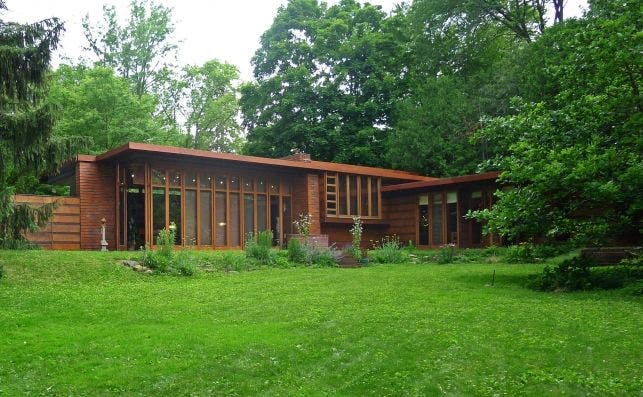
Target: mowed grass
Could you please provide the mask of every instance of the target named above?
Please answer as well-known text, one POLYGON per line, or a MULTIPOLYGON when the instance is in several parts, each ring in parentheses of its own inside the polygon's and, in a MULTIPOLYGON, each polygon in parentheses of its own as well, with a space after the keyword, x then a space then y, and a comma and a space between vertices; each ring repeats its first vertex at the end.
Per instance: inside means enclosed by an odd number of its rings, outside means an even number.
POLYGON ((6 275, 0 282, 0 395, 303 395, 541 396, 642 395, 642 299, 621 291, 578 293, 540 293, 524 288, 528 276, 539 272, 543 265, 380 265, 357 269, 315 268, 270 269, 236 273, 201 273, 192 278, 141 275, 116 264, 116 259, 131 256, 127 253, 74 252, 0 252, 6 275), (496 273, 495 286, 490 285, 493 269, 496 273))

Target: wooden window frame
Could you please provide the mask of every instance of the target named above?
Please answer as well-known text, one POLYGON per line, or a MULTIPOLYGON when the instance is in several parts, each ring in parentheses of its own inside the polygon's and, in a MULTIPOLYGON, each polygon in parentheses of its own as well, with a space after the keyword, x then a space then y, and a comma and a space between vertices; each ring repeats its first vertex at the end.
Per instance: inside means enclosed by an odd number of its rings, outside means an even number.
POLYGON ((323 199, 324 213, 327 218, 346 218, 350 219, 354 216, 358 216, 362 219, 382 219, 381 177, 354 174, 326 172, 324 175, 324 195, 323 199), (361 177, 367 177, 367 186, 368 208, 367 215, 359 215, 363 212, 361 199, 362 189, 361 177), (356 189, 356 202, 357 206, 356 215, 351 215, 351 177, 355 177, 356 189), (342 188, 345 193, 346 214, 340 214, 340 199, 342 188), (377 215, 374 215, 372 198, 376 188, 377 192, 377 215), (329 208, 329 203, 335 203, 335 209, 329 208), (329 187, 334 187, 336 191, 330 192, 329 187), (340 182, 345 176, 345 186, 340 182), (336 183, 329 183, 329 179, 336 183), (328 198, 334 196, 334 200, 328 198))

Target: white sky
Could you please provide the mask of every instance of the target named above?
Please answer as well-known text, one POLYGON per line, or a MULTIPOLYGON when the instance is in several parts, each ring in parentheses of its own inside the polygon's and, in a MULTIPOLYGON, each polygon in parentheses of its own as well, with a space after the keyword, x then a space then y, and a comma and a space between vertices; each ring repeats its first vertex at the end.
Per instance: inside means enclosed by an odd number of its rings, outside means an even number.
MULTIPOLYGON (((278 6, 287 4, 286 0, 157 0, 156 2, 172 8, 175 25, 174 37, 181 41, 178 54, 180 64, 200 64, 214 58, 234 64, 240 69, 242 80, 251 80, 252 74, 251 57, 259 46, 259 40, 262 33, 269 28, 277 12, 278 6)), ((66 57, 76 61, 83 53, 82 49, 86 42, 82 30, 81 21, 86 14, 90 14, 90 20, 102 20, 102 5, 107 4, 116 6, 117 15, 124 18, 129 14, 129 0, 7 0, 6 4, 9 10, 1 16, 5 20, 19 22, 32 22, 54 16, 64 21, 66 30, 56 54, 54 66, 66 57)), ((582 10, 587 4, 586 0, 568 0, 565 11, 566 17, 582 15, 582 10)), ((382 5, 385 11, 389 11, 402 0, 369 0, 371 4, 382 5)), ((337 0, 331 0, 326 3, 337 3, 337 0)))

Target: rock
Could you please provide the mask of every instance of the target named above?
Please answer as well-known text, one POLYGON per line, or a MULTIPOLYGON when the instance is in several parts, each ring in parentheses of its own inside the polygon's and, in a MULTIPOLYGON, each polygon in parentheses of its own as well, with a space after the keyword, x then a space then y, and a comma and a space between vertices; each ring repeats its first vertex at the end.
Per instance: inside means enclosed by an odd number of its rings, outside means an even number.
POLYGON ((120 263, 125 266, 132 268, 139 266, 139 262, 132 260, 121 260, 120 263))

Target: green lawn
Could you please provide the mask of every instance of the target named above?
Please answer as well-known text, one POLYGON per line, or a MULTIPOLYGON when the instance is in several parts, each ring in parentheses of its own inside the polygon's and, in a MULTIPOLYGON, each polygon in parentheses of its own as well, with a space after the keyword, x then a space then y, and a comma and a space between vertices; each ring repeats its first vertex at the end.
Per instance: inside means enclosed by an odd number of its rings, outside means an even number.
POLYGON ((357 269, 313 268, 270 269, 235 273, 200 273, 192 278, 141 275, 115 264, 115 259, 127 257, 128 253, 70 252, 0 252, 6 275, 0 282, 0 395, 298 395, 547 396, 626 395, 641 396, 643 389, 642 299, 622 291, 579 293, 538 293, 523 287, 528 275, 538 273, 543 265, 380 265, 357 269), (489 286, 494 268, 496 272, 495 286, 489 286))

